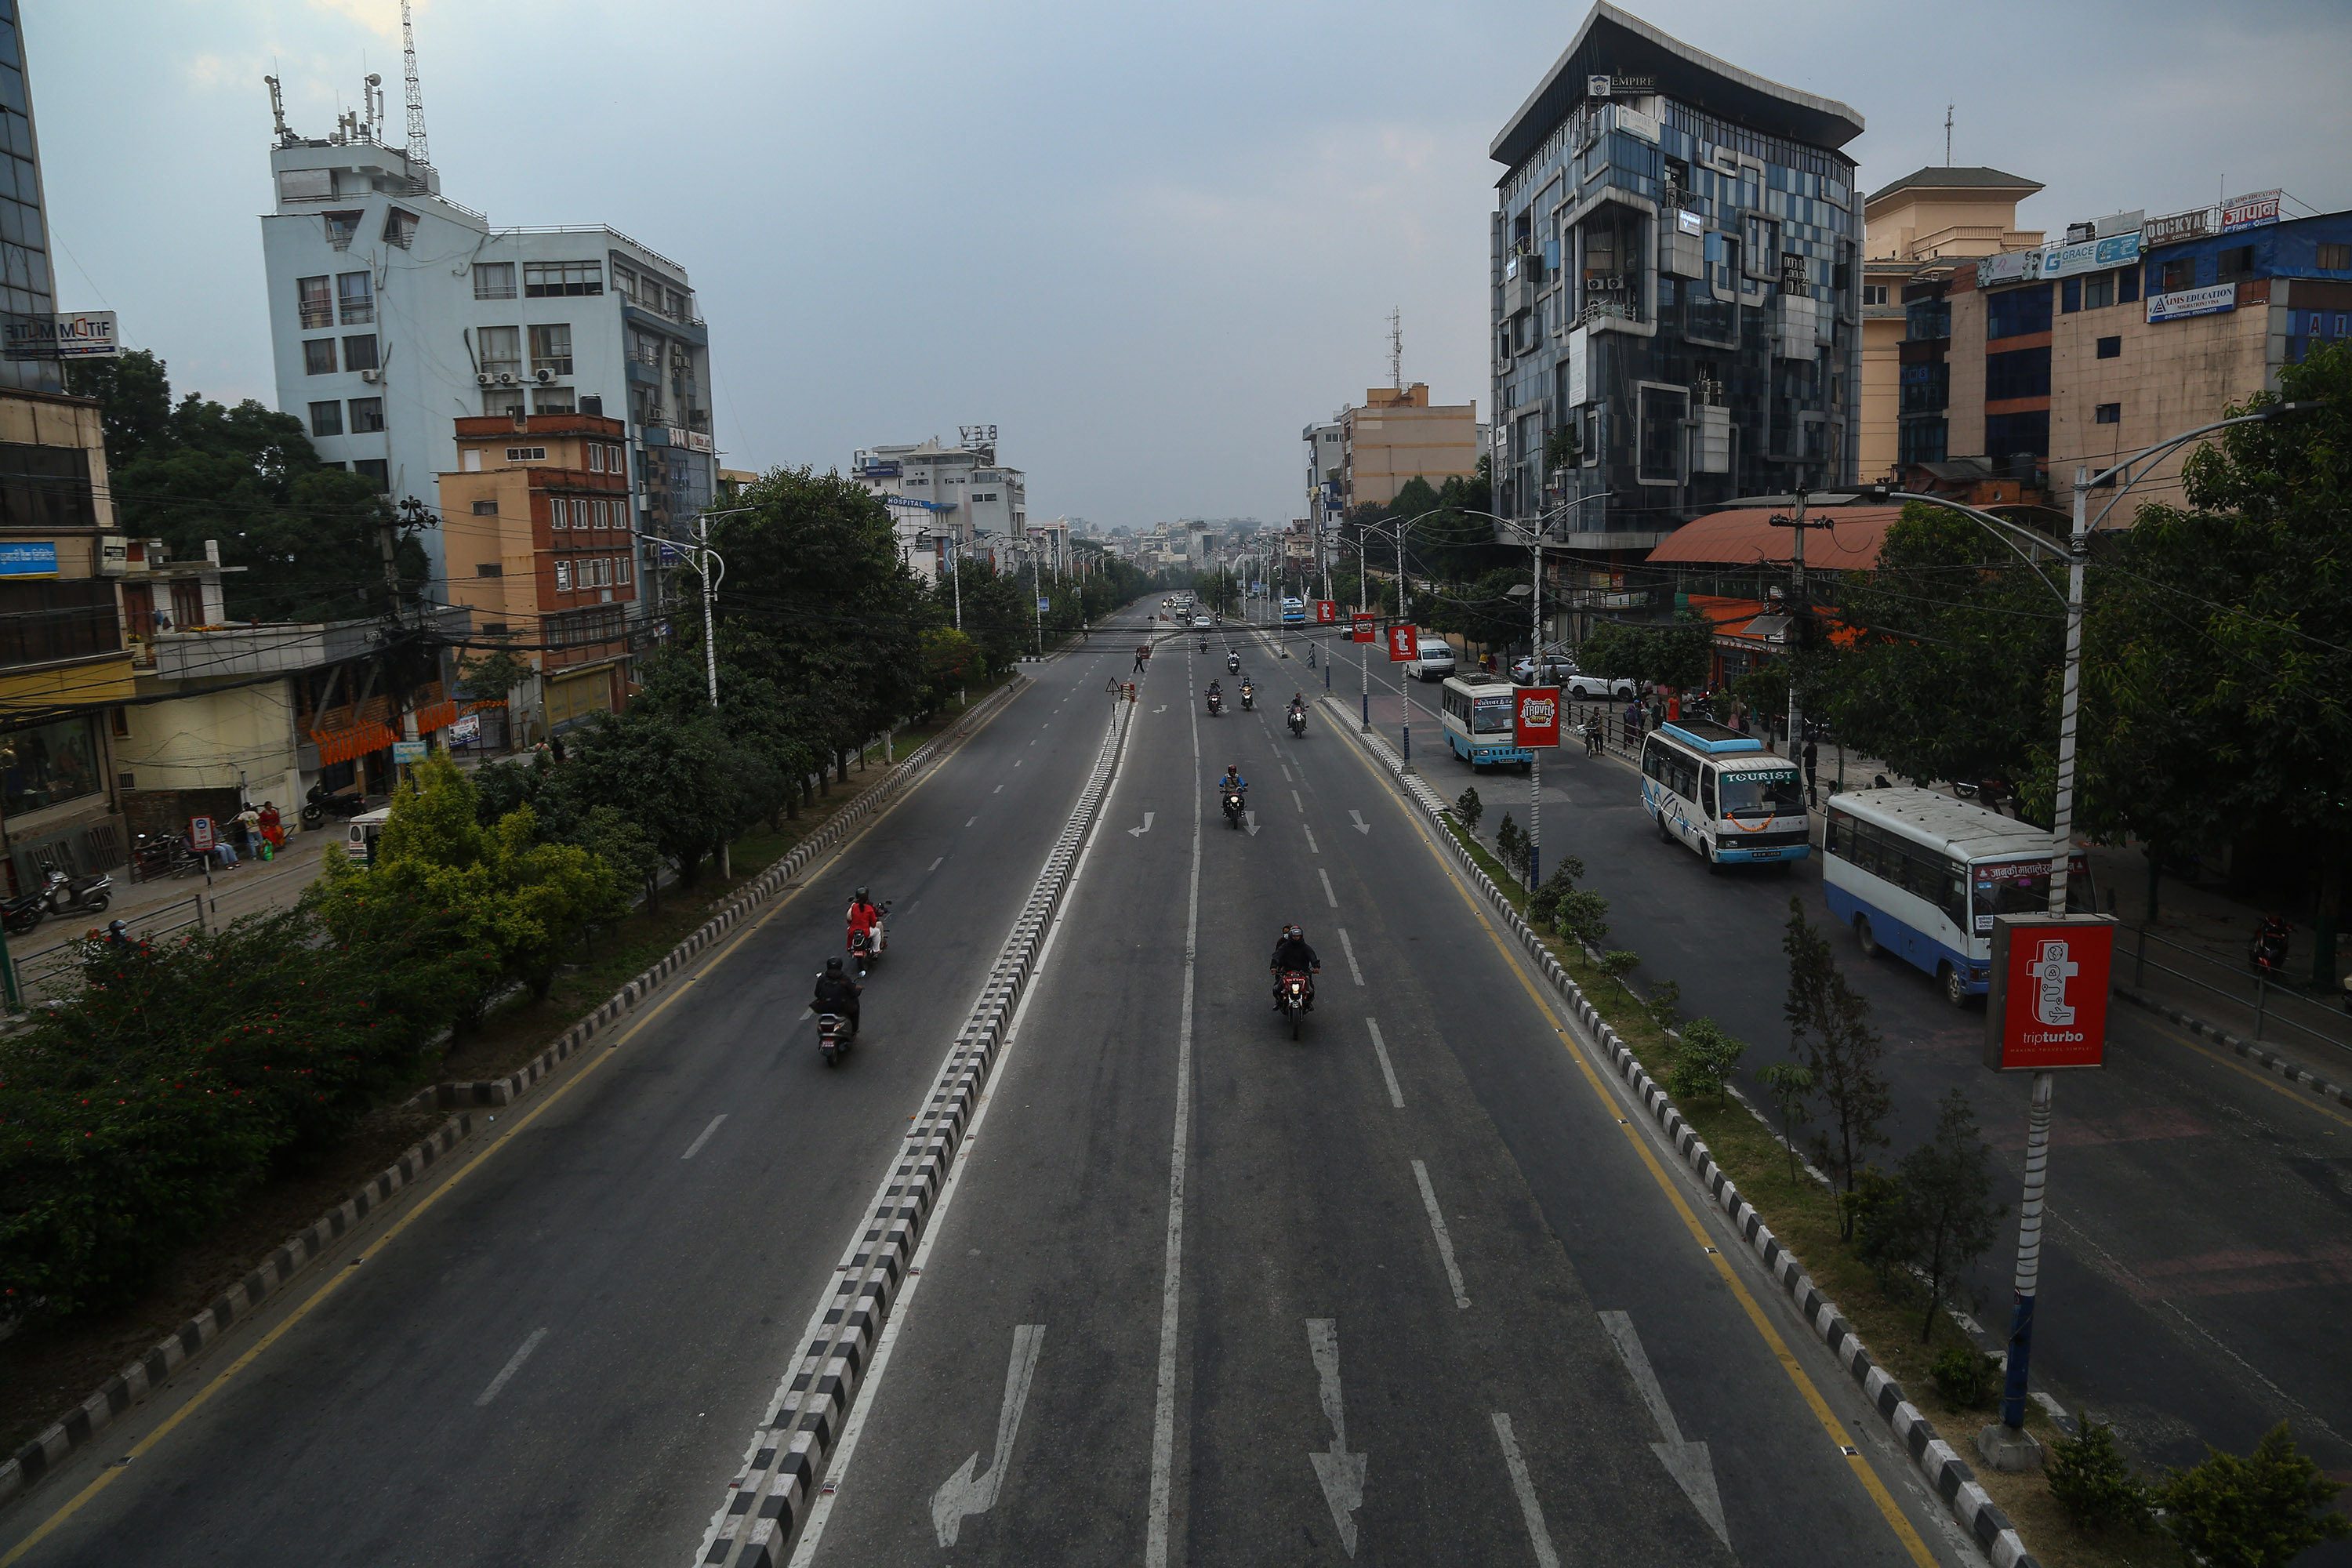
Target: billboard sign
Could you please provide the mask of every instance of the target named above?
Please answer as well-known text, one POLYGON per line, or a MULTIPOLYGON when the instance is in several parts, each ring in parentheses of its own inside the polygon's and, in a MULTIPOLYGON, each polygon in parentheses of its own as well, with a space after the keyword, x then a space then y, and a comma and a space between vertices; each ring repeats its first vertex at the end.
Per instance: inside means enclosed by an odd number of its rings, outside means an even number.
POLYGON ((1391 662, 1410 662, 1418 658, 1417 627, 1409 623, 1397 622, 1391 625, 1388 633, 1389 655, 1391 662))
POLYGON ((2225 234, 2281 222, 2281 190, 2273 189, 2231 198, 2222 204, 2220 209, 2220 232, 2225 234))
POLYGON ((1337 602, 1318 599, 1314 602, 1314 619, 1317 625, 1335 625, 1338 620, 1337 602))
POLYGON ((393 742, 392 749, 395 764, 408 764, 421 763, 425 760, 428 749, 427 742, 422 740, 397 740, 393 742))
POLYGON ((2236 308, 2236 285, 2230 283, 2147 296, 2146 300, 2146 319, 2148 324, 2232 310, 2236 308))
POLYGON ((1516 745, 1522 748, 1556 747, 1559 744, 1560 700, 1557 687, 1528 687, 1516 689, 1514 712, 1516 745))
POLYGON ((2035 280, 2040 277, 2043 251, 2040 248, 2008 253, 1980 260, 1977 265, 1979 289, 1985 289, 2035 280))
POLYGON ((2048 279, 2113 268, 2136 263, 2140 256, 2140 235, 2137 229, 2124 233, 2072 244, 2056 244, 2043 247, 2039 276, 2048 279))
POLYGON ((20 541, 0 542, 0 578, 54 577, 58 574, 58 548, 55 542, 20 541))
POLYGON ((116 312, 110 310, 15 315, 5 323, 5 347, 0 349, 7 362, 118 356, 123 352, 118 333, 116 312))
POLYGON ((2142 227, 2143 247, 2149 248, 2206 237, 2214 232, 2214 209, 2207 207, 2148 220, 2142 227))
POLYGON ((1351 640, 1357 643, 1368 644, 1377 640, 1375 616, 1370 612, 1358 612, 1352 616, 1351 631, 1351 640))
POLYGON ((2109 983, 2116 924, 2112 917, 2095 915, 2004 914, 1995 917, 1986 1018, 1985 1065, 1996 1073, 2103 1068, 2109 983))

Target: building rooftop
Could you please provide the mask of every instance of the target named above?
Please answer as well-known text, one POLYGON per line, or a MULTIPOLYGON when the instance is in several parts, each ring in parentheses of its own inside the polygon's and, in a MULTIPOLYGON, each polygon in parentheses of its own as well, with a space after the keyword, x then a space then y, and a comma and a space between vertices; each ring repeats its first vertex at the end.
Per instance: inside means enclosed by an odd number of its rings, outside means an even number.
POLYGON ((2028 195, 2046 188, 2042 184, 1989 167, 1978 166, 1927 166, 1893 183, 1868 195, 1864 205, 1874 205, 1887 197, 1907 190, 1959 189, 2019 192, 2028 195))
POLYGON ((1570 44, 1489 146, 1492 159, 1515 169, 1584 95, 1589 75, 1654 77, 1658 92, 1733 122, 1819 147, 1838 148, 1863 133, 1863 115, 1844 103, 1771 81, 1684 43, 1630 13, 1602 0, 1590 13, 1570 44))
MULTIPOLYGON (((1675 531, 1647 558, 1650 564, 1678 563, 1739 564, 1790 563, 1794 529, 1771 526, 1770 519, 1782 513, 1779 508, 1738 508, 1700 517, 1675 531)), ((1899 518, 1901 508, 1894 506, 1849 506, 1813 511, 1811 518, 1834 517, 1836 526, 1816 532, 1807 542, 1807 567, 1832 570, 1860 570, 1873 567, 1888 527, 1899 518)))

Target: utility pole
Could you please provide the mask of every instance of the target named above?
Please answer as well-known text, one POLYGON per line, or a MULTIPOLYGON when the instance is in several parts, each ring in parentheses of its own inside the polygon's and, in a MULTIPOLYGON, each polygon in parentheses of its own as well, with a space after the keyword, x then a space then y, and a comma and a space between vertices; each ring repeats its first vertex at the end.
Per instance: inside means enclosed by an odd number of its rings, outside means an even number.
MULTIPOLYGON (((1806 520, 1807 492, 1801 490, 1795 494, 1794 516, 1773 516, 1769 525, 1793 530, 1790 592, 1789 608, 1790 637, 1787 645, 1793 652, 1802 649, 1809 623, 1809 608, 1805 597, 1804 538, 1808 530, 1834 527, 1832 519, 1806 520)), ((1801 787, 1811 800, 1811 781, 1804 770, 1802 719, 1794 661, 1792 658, 1787 717, 1790 760, 1797 765, 1801 787)))

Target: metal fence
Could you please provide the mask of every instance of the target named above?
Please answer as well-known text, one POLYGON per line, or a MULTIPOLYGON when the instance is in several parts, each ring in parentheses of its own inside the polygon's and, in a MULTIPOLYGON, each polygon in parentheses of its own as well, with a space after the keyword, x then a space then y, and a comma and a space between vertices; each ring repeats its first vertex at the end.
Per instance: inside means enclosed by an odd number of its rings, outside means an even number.
MULTIPOLYGON (((89 942, 88 935, 77 935, 13 958, 21 1003, 26 1005, 59 999, 79 988, 89 942)), ((161 907, 126 922, 131 935, 139 941, 152 942, 191 927, 202 931, 205 925, 202 896, 193 896, 161 907)))
POLYGON ((2178 1001, 2225 1027, 2250 1028, 2253 1040, 2284 1039, 2352 1051, 2352 1002, 2336 1006, 2302 988, 2276 984, 2255 973, 2126 922, 2117 945, 2116 970, 2136 986, 2173 994, 2178 1001))

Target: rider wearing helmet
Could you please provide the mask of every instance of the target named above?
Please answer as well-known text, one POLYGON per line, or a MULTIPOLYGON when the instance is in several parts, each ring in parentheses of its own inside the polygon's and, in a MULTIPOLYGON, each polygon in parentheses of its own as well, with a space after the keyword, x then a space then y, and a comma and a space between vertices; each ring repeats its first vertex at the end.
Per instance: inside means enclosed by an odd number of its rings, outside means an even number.
POLYGON ((836 956, 827 959, 825 969, 817 980, 811 1005, 814 1012, 837 1014, 847 1018, 850 1035, 856 1037, 859 1027, 859 1002, 862 987, 845 972, 842 958, 836 956))
POLYGON ((847 912, 848 939, 853 939, 861 931, 866 934, 870 945, 876 938, 881 921, 881 911, 871 900, 868 888, 862 886, 856 889, 847 912))
POLYGON ((1218 788, 1221 795, 1227 793, 1237 793, 1245 795, 1248 787, 1236 764, 1229 764, 1219 783, 1218 788))
POLYGON ((1270 958, 1270 971, 1275 990, 1276 1006, 1280 1006, 1280 989, 1283 974, 1287 971, 1303 971, 1308 974, 1305 1001, 1307 1010, 1312 1010, 1315 993, 1313 975, 1319 973, 1319 958, 1306 940, 1299 925, 1294 923, 1284 926, 1270 958))

